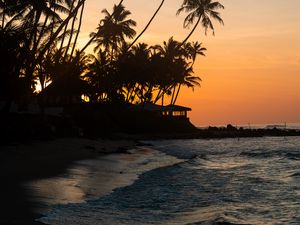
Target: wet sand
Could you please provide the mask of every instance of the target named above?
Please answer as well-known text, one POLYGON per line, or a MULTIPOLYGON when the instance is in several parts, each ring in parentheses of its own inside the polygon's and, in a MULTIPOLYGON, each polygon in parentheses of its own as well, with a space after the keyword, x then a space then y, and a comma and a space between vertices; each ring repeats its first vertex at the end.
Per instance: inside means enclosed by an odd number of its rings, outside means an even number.
POLYGON ((161 152, 145 146, 140 146, 128 150, 128 154, 111 154, 92 159, 78 161, 74 163, 63 173, 50 178, 34 180, 26 183, 25 186, 27 190, 32 190, 33 195, 32 199, 41 206, 39 208, 39 213, 45 216, 40 221, 50 224, 62 223, 56 220, 55 215, 52 210, 60 209, 61 205, 74 204, 86 204, 87 202, 96 200, 113 192, 115 189, 131 185, 134 181, 138 179, 140 175, 148 171, 158 168, 172 165, 182 161, 172 156, 167 155, 161 152))
POLYGON ((31 181, 43 178, 48 178, 63 173, 73 163, 79 160, 96 158, 107 154, 124 152, 137 144, 133 141, 121 140, 95 140, 75 138, 60 139, 26 144, 13 144, 9 146, 1 146, 0 155, 0 174, 1 184, 0 188, 1 198, 1 209, 0 224, 42 224, 34 220, 40 216, 39 211, 35 210, 41 207, 38 202, 33 201, 32 192, 26 188, 24 188, 24 184, 31 181))

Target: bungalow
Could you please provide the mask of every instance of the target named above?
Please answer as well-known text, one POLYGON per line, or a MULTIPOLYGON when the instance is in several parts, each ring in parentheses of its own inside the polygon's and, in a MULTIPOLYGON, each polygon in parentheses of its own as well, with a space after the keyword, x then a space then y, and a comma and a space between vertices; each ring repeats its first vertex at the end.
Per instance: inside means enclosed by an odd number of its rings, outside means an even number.
POLYGON ((182 117, 187 118, 187 112, 191 111, 192 109, 187 107, 176 105, 167 105, 166 107, 165 105, 165 109, 162 113, 162 115, 176 117, 182 117))
POLYGON ((138 106, 141 107, 145 110, 149 111, 161 116, 181 118, 188 118, 188 112, 192 110, 192 109, 187 107, 176 105, 171 105, 163 106, 150 103, 146 103, 142 106, 138 106))

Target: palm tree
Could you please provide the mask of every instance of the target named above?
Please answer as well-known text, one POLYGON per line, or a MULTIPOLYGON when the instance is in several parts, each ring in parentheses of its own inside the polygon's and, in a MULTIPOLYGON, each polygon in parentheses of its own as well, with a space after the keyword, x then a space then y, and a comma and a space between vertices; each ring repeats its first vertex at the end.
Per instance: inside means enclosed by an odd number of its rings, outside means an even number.
POLYGON ((152 92, 154 85, 150 64, 151 63, 150 58, 150 49, 148 45, 144 43, 139 43, 139 44, 133 47, 131 56, 132 55, 130 63, 129 63, 131 71, 130 72, 131 76, 129 76, 128 83, 131 84, 132 89, 133 87, 134 96, 129 96, 130 101, 131 100, 135 100, 135 97, 138 97, 140 103, 147 102, 151 101, 152 92))
POLYGON ((171 96, 171 104, 175 104, 179 94, 182 85, 192 88, 195 86, 200 85, 200 78, 196 76, 193 76, 193 71, 192 67, 196 58, 198 54, 204 55, 205 48, 202 48, 201 44, 197 42, 191 43, 187 43, 183 45, 171 37, 168 41, 163 43, 163 46, 158 46, 160 45, 154 47, 155 51, 161 56, 164 62, 163 64, 166 69, 161 76, 160 87, 159 93, 156 98, 154 102, 156 102, 166 94, 171 96))
POLYGON ((52 83, 45 89, 46 94, 50 92, 51 96, 61 97, 63 101, 67 101, 63 103, 68 103, 72 102, 75 97, 77 101, 81 99, 81 95, 88 92, 88 87, 87 82, 82 79, 87 69, 87 66, 90 60, 89 56, 81 54, 77 51, 72 61, 67 62, 61 57, 62 53, 58 50, 53 56, 51 63, 47 63, 46 71, 45 72, 51 76, 52 83), (56 57, 60 57, 57 61, 56 57))
POLYGON ((157 45, 153 47, 156 50, 154 51, 158 51, 162 57, 166 59, 167 61, 172 62, 177 59, 181 57, 186 56, 186 53, 180 45, 181 44, 177 41, 172 38, 174 37, 171 37, 167 42, 165 41, 163 42, 163 46, 157 45))
POLYGON ((163 42, 163 46, 157 45, 153 47, 156 54, 159 54, 163 63, 162 63, 161 67, 162 66, 165 68, 161 70, 162 73, 159 80, 160 88, 156 98, 155 98, 154 102, 156 102, 161 98, 163 99, 165 94, 170 95, 172 95, 172 100, 174 97, 175 93, 175 89, 178 82, 177 75, 179 71, 177 67, 179 62, 183 61, 187 56, 188 58, 187 52, 181 47, 179 42, 175 40, 174 40, 172 36, 167 42, 165 41, 163 42))
POLYGON ((61 21, 60 15, 56 11, 63 14, 66 10, 63 6, 59 4, 62 0, 57 0, 57 4, 54 0, 44 0, 40 1, 32 0, 22 0, 10 1, 5 1, 8 5, 8 9, 10 9, 5 12, 9 13, 10 21, 6 24, 21 24, 24 30, 30 31, 27 36, 27 40, 24 44, 27 50, 27 55, 26 59, 27 61, 24 68, 26 80, 29 89, 31 89, 33 78, 34 71, 37 64, 36 58, 41 40, 47 36, 48 36, 48 32, 46 28, 47 24, 49 18, 56 21, 61 21), (44 22, 42 27, 40 23, 43 18, 44 15, 44 22))
POLYGON ((191 67, 193 67, 194 64, 198 55, 205 56, 204 50, 205 52, 207 49, 203 47, 202 48, 202 43, 199 43, 197 40, 196 42, 192 42, 192 43, 189 42, 184 45, 183 48, 186 49, 186 50, 190 56, 191 60, 192 58, 192 63, 191 67))
POLYGON ((193 28, 189 34, 182 42, 182 44, 186 43, 187 41, 196 29, 200 22, 202 22, 201 23, 205 30, 205 34, 206 34, 208 29, 212 30, 214 35, 214 27, 212 22, 211 19, 212 18, 216 20, 221 24, 223 25, 224 23, 221 17, 220 18, 220 14, 217 10, 221 9, 225 9, 223 5, 217 1, 209 0, 184 0, 182 6, 178 9, 177 14, 178 15, 182 12, 184 11, 188 13, 189 13, 185 19, 184 22, 184 28, 186 28, 193 24, 194 24, 195 20, 197 20, 193 28))
POLYGON ((103 47, 104 47, 106 51, 110 52, 111 59, 113 59, 115 52, 126 42, 126 38, 132 39, 136 34, 135 30, 131 28, 136 26, 136 22, 131 19, 126 18, 132 13, 125 9, 124 5, 114 5, 113 11, 112 15, 105 9, 101 12, 105 14, 105 18, 101 20, 99 25, 96 39, 93 41, 97 43, 95 50, 96 51, 103 47))
MULTIPOLYGON (((87 43, 80 51, 80 53, 84 52, 87 47, 92 43, 93 43, 96 38, 97 38, 99 32, 100 32, 99 28, 97 33, 93 33, 91 34, 91 38, 87 43)), ((118 3, 117 7, 121 6, 124 0, 122 0, 118 3)), ((112 13, 111 18, 114 16, 114 11, 113 14, 112 13)))
POLYGON ((53 30, 56 24, 60 22, 62 22, 60 15, 63 14, 65 14, 69 12, 69 8, 70 0, 67 0, 62 3, 65 3, 67 5, 61 4, 62 0, 49 0, 48 5, 49 11, 52 13, 48 13, 44 15, 45 19, 44 18, 44 22, 39 32, 39 35, 38 39, 35 44, 35 49, 38 47, 42 39, 44 39, 49 38, 49 34, 50 36, 53 34, 53 30), (49 22, 50 19, 50 24, 49 22))
POLYGON ((98 57, 92 56, 90 57, 92 58, 91 63, 88 64, 88 72, 84 75, 84 79, 88 82, 91 88, 88 96, 91 102, 102 102, 106 100, 108 92, 111 87, 111 83, 109 82, 108 82, 110 78, 112 70, 111 64, 105 51, 100 50, 98 53, 98 57))
POLYGON ((75 38, 71 52, 70 57, 72 58, 77 42, 81 27, 82 23, 83 13, 85 5, 84 2, 81 7, 81 11, 79 21, 77 32, 75 38))
POLYGON ((166 0, 162 0, 159 6, 152 17, 151 18, 145 27, 141 32, 135 39, 128 47, 129 50, 137 41, 144 33, 148 28, 156 16, 158 12, 159 12, 163 5, 165 1, 166 0))
POLYGON ((80 8, 85 2, 85 0, 81 0, 77 5, 65 19, 60 23, 56 29, 43 45, 36 58, 36 61, 39 62, 43 59, 44 55, 55 42, 57 38, 61 32, 72 18, 77 15, 77 13, 80 8))
POLYGON ((4 27, 0 27, 0 55, 3 56, 0 62, 0 98, 6 100, 6 104, 3 110, 8 111, 12 102, 18 100, 23 94, 22 92, 23 88, 20 81, 24 79, 21 76, 21 68, 23 67, 24 63, 25 56, 24 51, 24 44, 26 40, 26 31, 23 30, 22 27, 8 23, 4 27))
MULTIPOLYGON (((64 60, 66 60, 68 55, 69 48, 70 48, 74 32, 76 19, 77 19, 77 16, 79 9, 76 12, 75 16, 74 14, 73 20, 71 26, 70 35, 67 45, 65 49, 64 60)), ((81 7, 85 5, 83 3, 81 7)), ((80 2, 81 1, 78 1, 78 5, 80 2)), ((75 4, 74 2, 73 4, 75 4)), ((82 10, 83 12, 83 9, 82 10)), ((81 23, 80 24, 81 26, 81 23)))
POLYGON ((179 76, 178 82, 179 83, 174 87, 174 91, 172 96, 171 103, 173 105, 175 105, 176 102, 180 92, 182 85, 189 87, 187 88, 192 88, 193 91, 195 86, 200 86, 201 78, 197 76, 194 76, 193 73, 194 73, 192 67, 187 63, 183 61, 181 63, 177 63, 178 67, 177 69, 179 72, 180 78, 179 76), (177 91, 176 90, 176 87, 177 85, 178 86, 177 91), (176 93, 175 95, 175 90, 176 92, 176 93))
MULTIPOLYGON (((68 32, 67 31, 69 23, 68 21, 65 26, 64 31, 63 30, 61 41, 59 50, 61 51, 63 49, 64 43, 65 38, 68 32)), ((72 2, 69 7, 69 14, 71 13, 74 7, 75 1, 72 1, 72 2)))

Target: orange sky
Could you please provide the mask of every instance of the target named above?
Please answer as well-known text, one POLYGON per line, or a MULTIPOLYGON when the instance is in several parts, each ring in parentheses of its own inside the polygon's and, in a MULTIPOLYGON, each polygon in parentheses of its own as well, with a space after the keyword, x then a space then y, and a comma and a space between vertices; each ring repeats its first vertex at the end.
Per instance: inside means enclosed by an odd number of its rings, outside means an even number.
MULTIPOLYGON (((224 27, 216 25, 216 36, 204 35, 204 31, 200 26, 190 41, 196 40, 201 41, 208 50, 205 57, 199 57, 195 66, 195 71, 203 80, 202 87, 195 90, 184 90, 178 100, 179 104, 185 105, 193 108, 190 117, 193 123, 199 126, 232 124, 285 123, 300 122, 300 0, 219 0, 227 8, 221 13, 225 23, 224 27)), ((140 40, 152 44, 160 43, 172 36, 177 40, 182 41, 189 31, 182 28, 183 15, 176 18, 176 11, 180 6, 182 0, 166 0, 165 5, 146 34, 140 40)), ((119 1, 88 0, 83 23, 83 28, 80 38, 81 45, 87 41, 89 33, 94 30, 101 17, 100 9, 107 8, 111 10, 113 4, 119 1)), ((132 19, 136 20, 138 24, 137 31, 141 30, 162 0, 124 0, 124 4, 132 13, 132 19)))

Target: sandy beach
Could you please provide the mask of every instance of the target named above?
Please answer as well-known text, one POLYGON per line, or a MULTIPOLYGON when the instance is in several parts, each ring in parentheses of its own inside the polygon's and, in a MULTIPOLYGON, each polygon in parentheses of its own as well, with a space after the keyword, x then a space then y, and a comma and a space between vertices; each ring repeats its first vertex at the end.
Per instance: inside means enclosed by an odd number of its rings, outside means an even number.
POLYGON ((32 194, 24 187, 24 183, 43 178, 48 178, 62 173, 73 163, 80 160, 96 158, 108 154, 125 152, 136 145, 135 141, 119 140, 97 140, 78 138, 66 138, 25 144, 17 144, 1 146, 0 156, 1 162, 0 166, 1 192, 2 211, 0 219, 0 224, 40 224, 33 220, 40 216, 36 210, 39 206, 31 200, 32 194))

